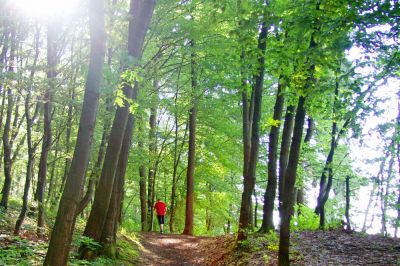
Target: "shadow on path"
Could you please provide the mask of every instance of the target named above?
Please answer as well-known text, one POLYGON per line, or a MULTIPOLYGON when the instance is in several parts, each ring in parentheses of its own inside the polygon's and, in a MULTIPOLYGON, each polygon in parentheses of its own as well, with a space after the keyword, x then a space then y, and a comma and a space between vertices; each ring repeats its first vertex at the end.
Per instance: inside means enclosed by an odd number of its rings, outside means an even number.
POLYGON ((140 233, 141 244, 143 245, 138 265, 174 265, 178 266, 183 265, 204 265, 205 258, 206 254, 201 254, 203 253, 200 246, 212 238, 204 237, 196 237, 184 235, 172 234, 162 234, 152 232, 148 233, 140 233))

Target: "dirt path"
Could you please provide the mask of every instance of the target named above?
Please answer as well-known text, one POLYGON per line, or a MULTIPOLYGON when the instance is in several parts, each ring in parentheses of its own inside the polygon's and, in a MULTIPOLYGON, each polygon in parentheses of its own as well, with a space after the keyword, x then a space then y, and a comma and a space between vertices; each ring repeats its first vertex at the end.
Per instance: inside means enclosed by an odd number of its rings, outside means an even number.
MULTIPOLYGON (((252 237, 248 239, 248 247, 242 250, 234 249, 235 243, 235 238, 217 237, 194 237, 170 234, 162 235, 155 233, 143 233, 140 237, 144 247, 138 265, 179 265, 226 266, 249 265, 254 266, 277 265, 277 240, 273 238, 264 236, 252 237)), ((358 233, 349 233, 339 229, 338 230, 316 231, 306 231, 292 234, 291 244, 291 260, 293 265, 302 266, 337 265, 362 266, 367 265, 400 265, 400 240, 374 235, 366 235, 358 233)))
POLYGON ((204 265, 205 257, 201 247, 213 238, 201 237, 196 237, 174 234, 164 234, 162 235, 158 233, 142 233, 140 236, 141 242, 143 246, 138 265, 177 265, 175 266, 183 265, 187 266, 192 265, 204 265))

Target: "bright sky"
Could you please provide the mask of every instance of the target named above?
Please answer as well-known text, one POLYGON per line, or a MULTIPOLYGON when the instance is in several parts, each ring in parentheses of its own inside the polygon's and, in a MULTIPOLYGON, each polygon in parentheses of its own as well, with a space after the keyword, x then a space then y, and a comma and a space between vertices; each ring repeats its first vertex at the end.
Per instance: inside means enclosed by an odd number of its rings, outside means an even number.
POLYGON ((12 3, 16 5, 18 10, 20 10, 25 16, 37 18, 43 18, 55 16, 67 16, 77 10, 77 9, 82 1, 76 0, 13 0, 12 3))
MULTIPOLYGON (((387 145, 378 133, 376 127, 386 122, 393 121, 396 117, 398 112, 397 107, 398 99, 396 93, 400 86, 400 82, 394 79, 390 79, 387 84, 380 87, 376 94, 379 97, 384 98, 388 98, 386 102, 383 102, 377 105, 384 111, 378 118, 372 114, 367 118, 363 130, 363 140, 364 144, 362 145, 356 140, 352 141, 351 147, 352 152, 351 156, 354 162, 353 168, 361 170, 360 174, 366 177, 374 177, 378 175, 380 166, 380 162, 366 162, 371 160, 384 156, 383 147, 387 145)), ((372 185, 361 189, 358 194, 358 199, 354 206, 357 206, 358 211, 362 211, 366 210, 372 185)), ((380 218, 375 216, 373 227, 368 231, 371 233, 378 233, 381 227, 380 218)), ((354 218, 357 223, 357 226, 361 226, 364 218, 364 214, 360 214, 354 213, 355 217, 354 218)), ((375 215, 381 212, 379 204, 373 209, 370 210, 369 220, 371 217, 374 211, 375 215)), ((393 179, 393 182, 399 179, 398 174, 396 174, 397 177, 393 179)), ((398 173, 398 169, 395 168, 395 173, 398 173)), ((396 215, 393 212, 392 215, 396 215)), ((374 207, 374 202, 372 207, 374 207)))
MULTIPOLYGON (((368 178, 375 177, 379 173, 380 162, 371 162, 371 160, 384 156, 384 146, 387 145, 378 133, 377 126, 393 120, 397 117, 397 105, 399 100, 397 94, 400 87, 400 83, 398 79, 390 78, 387 83, 379 87, 374 96, 380 99, 386 99, 386 101, 378 103, 378 108, 383 111, 378 117, 372 113, 367 117, 362 127, 362 144, 357 140, 351 140, 350 148, 351 152, 350 156, 353 161, 353 169, 361 175, 368 178)), ((369 186, 361 188, 358 192, 357 198, 353 201, 352 205, 357 206, 353 211, 353 221, 360 230, 364 219, 364 212, 367 207, 370 193, 372 189, 372 185, 369 186)), ((360 60, 364 56, 359 48, 354 47, 347 53, 347 58, 352 61, 360 60)), ((378 233, 381 227, 380 218, 375 217, 372 227, 368 232, 371 233, 378 233)), ((373 213, 381 215, 380 205, 374 207, 374 202, 369 213, 369 221, 373 213)), ((372 72, 372 67, 365 66, 365 67, 357 69, 357 73, 368 74, 372 72)), ((397 176, 392 180, 399 180, 398 169, 394 169, 397 176)), ((372 54, 371 57, 377 56, 372 54)))

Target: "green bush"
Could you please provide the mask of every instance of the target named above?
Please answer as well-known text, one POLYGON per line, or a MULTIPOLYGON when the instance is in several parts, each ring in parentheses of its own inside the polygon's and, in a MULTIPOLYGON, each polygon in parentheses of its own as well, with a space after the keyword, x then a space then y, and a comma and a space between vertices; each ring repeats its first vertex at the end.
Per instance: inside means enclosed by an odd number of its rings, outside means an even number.
POLYGON ((34 254, 34 250, 30 244, 29 241, 16 237, 11 240, 13 242, 5 247, 0 248, 0 266, 13 265, 31 265, 30 260, 34 254))
POLYGON ((291 220, 291 229, 294 230, 298 231, 311 230, 315 230, 319 228, 319 219, 318 215, 315 214, 313 210, 308 207, 304 205, 297 206, 296 204, 295 208, 294 213, 298 214, 298 208, 302 209, 301 210, 301 214, 299 215, 294 215, 291 220))
POLYGON ((119 264, 116 260, 100 257, 93 261, 82 260, 78 260, 74 259, 69 261, 68 265, 75 266, 84 266, 82 265, 89 266, 105 266, 120 265, 124 265, 120 263, 119 264))
POLYGON ((267 243, 267 248, 272 251, 278 251, 279 249, 279 236, 277 232, 275 231, 271 231, 265 235, 265 238, 268 244, 267 243))

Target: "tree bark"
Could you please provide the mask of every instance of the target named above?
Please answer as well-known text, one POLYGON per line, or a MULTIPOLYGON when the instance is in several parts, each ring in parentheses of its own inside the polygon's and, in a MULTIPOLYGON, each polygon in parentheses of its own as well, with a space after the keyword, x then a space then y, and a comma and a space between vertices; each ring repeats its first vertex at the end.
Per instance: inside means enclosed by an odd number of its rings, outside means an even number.
POLYGON ((148 146, 150 160, 149 158, 148 182, 149 186, 148 187, 148 203, 149 217, 148 231, 152 231, 153 227, 153 217, 154 217, 153 213, 154 209, 153 208, 154 204, 155 190, 154 183, 155 185, 155 174, 156 172, 154 158, 156 156, 157 152, 156 128, 157 118, 157 106, 153 106, 150 108, 149 129, 149 148, 148 146))
POLYGON ((283 190, 285 182, 284 183, 284 178, 288 163, 291 140, 293 132, 294 120, 295 115, 294 114, 296 110, 296 106, 292 105, 287 107, 282 135, 282 139, 281 144, 279 162, 279 168, 278 191, 279 207, 280 216, 282 216, 281 213, 282 209, 281 208, 282 204, 283 190))
MULTIPOLYGON (((116 171, 129 114, 129 107, 126 101, 125 106, 117 108, 109 139, 101 175, 96 190, 94 200, 87 224, 84 231, 84 235, 91 238, 95 241, 100 241, 101 236, 106 219, 113 187, 116 171)), ((154 0, 145 1, 141 0, 131 0, 129 29, 128 38, 128 55, 135 59, 140 59, 145 35, 152 16, 155 4, 154 0)), ((123 92, 126 98, 131 100, 133 93, 133 85, 128 82, 124 82, 123 92)), ((82 246, 80 250, 80 258, 88 258, 96 255, 91 253, 87 247, 82 246)))
POLYGON ((67 116, 67 120, 66 127, 67 127, 66 132, 66 145, 65 143, 66 148, 65 152, 67 155, 65 159, 64 172, 62 179, 62 180, 59 193, 62 193, 65 183, 65 181, 68 175, 68 171, 70 167, 71 160, 69 156, 70 150, 70 142, 72 125, 73 115, 74 104, 73 104, 75 100, 75 82, 72 83, 74 84, 70 87, 69 92, 69 100, 67 116))
MULTIPOLYGON (((400 176, 400 140, 399 142, 400 136, 400 90, 398 93, 399 102, 398 100, 398 114, 396 120, 395 139, 397 140, 396 143, 396 155, 398 166, 398 173, 400 176)), ((397 202, 396 206, 397 212, 397 219, 396 219, 394 236, 397 240, 398 229, 400 222, 400 186, 398 186, 397 193, 398 193, 397 198, 397 202)), ((397 182, 400 183, 400 181, 397 182)))
MULTIPOLYGON (((7 100, 8 104, 7 109, 6 119, 2 138, 3 142, 3 149, 4 171, 4 184, 2 190, 2 197, 1 201, 0 206, 6 210, 7 210, 8 206, 8 201, 11 188, 11 180, 12 182, 11 171, 12 164, 11 157, 12 147, 10 142, 12 111, 14 103, 14 98, 11 86, 7 86, 7 100)), ((13 78, 15 59, 16 45, 16 29, 14 24, 13 24, 10 31, 11 41, 10 54, 8 62, 9 64, 7 72, 11 74, 11 78, 13 78)))
POLYGON ((29 81, 27 94, 25 98, 25 113, 27 133, 27 139, 28 157, 25 183, 24 187, 24 191, 22 199, 23 202, 21 210, 15 225, 14 231, 14 235, 19 235, 20 229, 22 225, 25 218, 28 207, 28 200, 29 192, 32 176, 34 158, 36 147, 32 142, 32 126, 36 118, 37 112, 38 104, 36 104, 36 108, 33 117, 30 110, 31 106, 33 79, 36 71, 37 63, 40 51, 39 43, 40 33, 40 29, 36 29, 36 32, 34 40, 35 54, 29 81))
POLYGON ((51 112, 52 104, 52 97, 55 87, 55 79, 57 75, 57 69, 56 71, 57 64, 56 29, 54 25, 49 24, 47 30, 47 75, 48 85, 43 98, 44 103, 43 108, 44 115, 42 148, 40 157, 37 187, 36 192, 36 198, 38 202, 38 210, 37 231, 38 235, 43 235, 44 233, 45 218, 44 197, 46 182, 48 154, 50 150, 52 142, 52 128, 51 130, 52 122, 51 112))
POLYGON ((59 141, 60 139, 58 138, 54 146, 55 146, 54 158, 53 159, 51 163, 50 177, 49 182, 47 193, 47 196, 46 203, 51 202, 53 206, 55 202, 55 194, 53 197, 54 192, 53 192, 55 185, 55 178, 54 178, 56 174, 58 156, 59 148, 59 141))
MULTIPOLYGON (((303 186, 304 181, 303 181, 296 190, 296 203, 298 206, 298 210, 297 215, 301 215, 302 210, 301 210, 303 205, 307 205, 305 203, 305 197, 304 184, 303 186)), ((308 124, 305 138, 304 139, 304 144, 308 144, 310 141, 312 137, 314 130, 314 121, 312 117, 309 117, 307 120, 307 124, 308 124)), ((302 167, 306 170, 309 167, 305 165, 305 166, 302 167)))
MULTIPOLYGON (((192 96, 192 106, 189 112, 189 140, 188 163, 187 169, 186 192, 185 224, 183 234, 188 235, 193 235, 194 207, 194 178, 195 166, 196 130, 197 108, 197 103, 198 99, 195 93, 198 86, 197 81, 197 69, 196 56, 194 52, 192 52, 191 57, 191 74, 192 96)), ((192 39, 191 44, 192 49, 194 48, 195 44, 192 39)))
POLYGON ((179 178, 178 173, 178 167, 181 160, 181 157, 185 142, 186 142, 186 138, 189 124, 187 123, 186 123, 184 135, 179 150, 178 149, 178 132, 179 132, 177 104, 177 95, 176 93, 175 102, 175 110, 176 108, 175 117, 175 128, 174 151, 174 163, 172 181, 171 195, 170 214, 169 225, 171 234, 173 231, 174 233, 174 224, 175 212, 176 194, 178 179, 179 178))
MULTIPOLYGON (((290 147, 289 160, 286 168, 284 166, 284 176, 281 185, 281 197, 280 199, 282 202, 280 214, 281 219, 280 226, 280 236, 278 256, 278 265, 283 266, 290 265, 289 256, 290 234, 290 222, 293 212, 295 185, 297 174, 297 169, 300 155, 303 132, 303 128, 306 114, 305 104, 306 100, 306 96, 300 95, 295 118, 292 141, 290 147)), ((306 94, 315 82, 315 66, 314 62, 311 62, 308 71, 307 69, 308 75, 304 89, 305 89, 306 94)), ((316 49, 317 45, 314 38, 314 32, 310 38, 309 50, 316 49)), ((320 2, 317 2, 316 8, 317 12, 320 8, 320 2)))
POLYGON ((269 136, 268 159, 268 178, 267 187, 264 195, 263 218, 261 227, 259 231, 262 232, 266 232, 274 229, 273 215, 274 205, 278 181, 277 172, 277 160, 278 146, 280 127, 284 102, 283 87, 282 81, 283 77, 281 76, 279 80, 273 117, 274 121, 280 124, 272 126, 270 132, 269 136))
MULTIPOLYGON (((141 165, 139 169, 139 173, 140 179, 139 183, 140 189, 140 194, 141 214, 141 231, 144 231, 148 229, 147 220, 147 214, 146 195, 146 170, 144 165, 141 165)), ((139 145, 139 149, 144 148, 139 145)))
POLYGON ((372 187, 369 198, 366 210, 365 209, 363 225, 361 231, 365 233, 367 229, 367 221, 372 202, 373 202, 373 197, 375 194, 375 193, 378 183, 376 179, 374 179, 373 187, 372 187))
POLYGON ((351 230, 350 218, 349 214, 350 210, 350 176, 346 176, 346 181, 345 179, 346 185, 346 201, 345 210, 346 226, 346 230, 349 231, 351 230))
MULTIPOLYGON (((87 189, 85 194, 80 201, 77 211, 76 215, 81 214, 88 205, 92 199, 94 193, 96 180, 97 180, 100 173, 102 163, 104 158, 106 146, 107 141, 109 137, 109 129, 111 125, 111 122, 107 117, 104 123, 102 136, 99 148, 97 159, 95 164, 90 175, 89 180, 87 185, 87 189)), ((111 100, 107 98, 106 105, 106 111, 109 112, 111 108, 111 100)))
POLYGON ((43 264, 48 266, 58 265, 62 266, 67 264, 68 255, 75 223, 77 205, 81 195, 81 189, 83 182, 89 156, 92 139, 93 129, 94 131, 98 103, 100 83, 102 76, 102 69, 105 53, 104 5, 102 1, 91 0, 89 3, 90 45, 90 59, 88 76, 86 81, 82 112, 74 154, 60 203, 56 219, 45 260, 43 264))
POLYGON ((290 221, 293 210, 294 196, 294 188, 297 172, 298 162, 300 154, 305 114, 305 97, 300 96, 297 109, 293 133, 293 138, 291 143, 289 159, 287 168, 285 172, 284 183, 281 200, 282 200, 282 205, 280 229, 280 236, 278 258, 278 265, 289 265, 289 254, 290 232, 290 221))
MULTIPOLYGON (((102 233, 101 242, 104 246, 105 253, 111 257, 115 257, 114 250, 116 250, 116 235, 119 225, 119 218, 121 214, 122 194, 123 196, 124 179, 126 171, 131 143, 132 138, 132 134, 134 126, 134 118, 132 114, 130 114, 128 120, 124 136, 122 148, 121 150, 116 173, 113 191, 108 210, 107 217, 102 233)), ((133 99, 136 100, 137 96, 138 86, 135 86, 133 99)))
POLYGON ((253 192, 253 196, 255 201, 254 208, 254 215, 253 213, 254 219, 254 223, 253 221, 254 228, 257 228, 258 226, 257 219, 258 221, 258 202, 256 190, 254 188, 253 192))
POLYGON ((336 80, 335 87, 333 108, 332 117, 333 123, 332 121, 331 137, 330 150, 326 160, 324 168, 321 176, 320 183, 320 187, 319 194, 317 200, 317 206, 314 212, 320 216, 320 228, 323 229, 325 224, 325 212, 324 207, 329 195, 333 180, 333 172, 332 167, 334 156, 335 150, 337 146, 338 142, 337 137, 337 122, 336 115, 337 117, 337 112, 336 108, 339 95, 339 83, 337 78, 336 80))
POLYGON ((250 212, 251 198, 255 185, 255 181, 256 167, 258 158, 259 136, 259 123, 261 116, 261 109, 263 85, 265 69, 265 57, 266 43, 267 27, 264 21, 261 27, 261 31, 258 40, 258 48, 260 52, 260 55, 258 59, 259 66, 255 79, 254 92, 252 97, 254 100, 254 108, 250 108, 250 117, 252 117, 251 123, 251 143, 248 168, 244 176, 243 185, 243 189, 240 212, 238 235, 237 240, 240 241, 247 238, 247 231, 250 224, 249 213, 250 212))
POLYGON ((365 212, 363 225, 362 230, 362 232, 366 232, 367 228, 367 226, 366 225, 368 216, 376 189, 380 186, 380 179, 383 174, 385 165, 386 163, 386 159, 387 159, 389 155, 389 151, 386 151, 385 156, 381 162, 378 174, 377 175, 374 179, 374 182, 373 187, 371 191, 367 207, 365 212))
MULTIPOLYGON (((392 153, 390 158, 386 181, 385 179, 383 174, 382 173, 381 186, 381 226, 381 233, 382 235, 387 237, 388 233, 387 232, 387 211, 389 192, 389 186, 392 176, 393 171, 394 159, 393 155, 392 153), (384 188, 384 183, 386 183, 386 185, 384 188)), ((394 145, 394 141, 393 140, 390 146, 391 147, 395 146, 394 145)))

